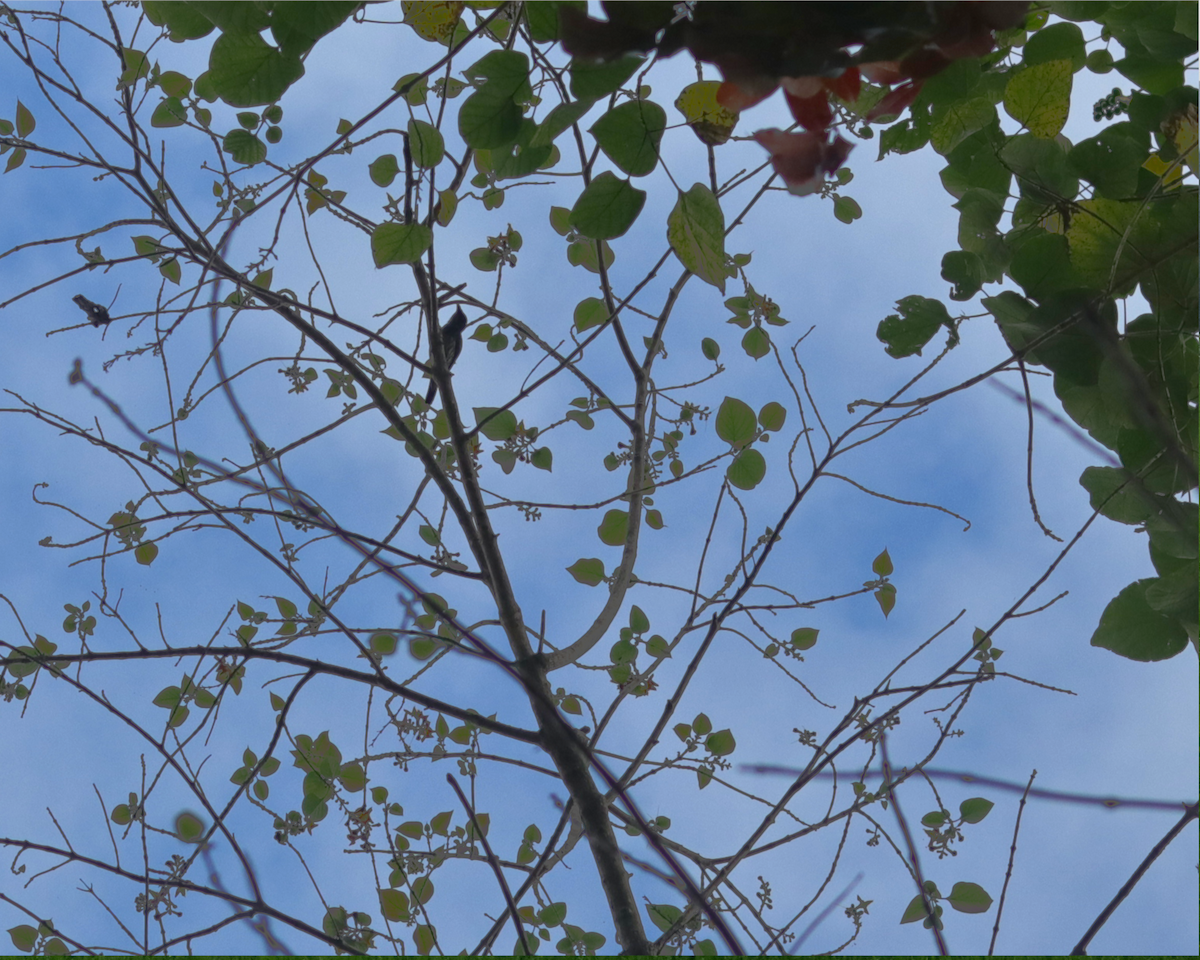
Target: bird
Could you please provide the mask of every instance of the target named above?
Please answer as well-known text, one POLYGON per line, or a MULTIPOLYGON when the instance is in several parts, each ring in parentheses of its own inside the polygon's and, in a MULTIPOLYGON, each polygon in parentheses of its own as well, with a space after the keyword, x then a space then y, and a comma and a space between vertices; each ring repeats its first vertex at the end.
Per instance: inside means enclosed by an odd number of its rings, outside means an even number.
MULTIPOLYGON (((463 348, 463 333, 467 324, 467 318, 460 306, 441 328, 440 335, 447 372, 453 367, 463 348)), ((438 389, 436 381, 431 380, 424 400, 428 404, 432 403, 438 389)))
POLYGON ((75 304, 85 311, 90 322, 96 327, 105 326, 111 322, 111 318, 106 307, 93 302, 81 295, 76 295, 72 299, 75 304))

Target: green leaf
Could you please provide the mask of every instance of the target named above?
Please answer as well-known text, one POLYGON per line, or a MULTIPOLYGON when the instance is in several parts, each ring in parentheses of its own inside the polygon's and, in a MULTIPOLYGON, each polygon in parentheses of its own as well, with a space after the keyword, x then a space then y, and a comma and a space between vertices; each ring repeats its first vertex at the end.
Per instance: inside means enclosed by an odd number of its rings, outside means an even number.
POLYGON ((571 61, 569 68, 571 94, 578 100, 596 100, 609 94, 621 87, 634 73, 643 61, 641 57, 627 56, 614 60, 605 62, 576 58, 571 61))
POLYGON ((1032 35, 1022 50, 1025 65, 1030 66, 1057 60, 1070 60, 1072 72, 1077 72, 1083 68, 1087 60, 1084 37, 1079 27, 1069 22, 1062 22, 1043 28, 1032 35))
POLYGON ((557 136, 576 123, 593 107, 593 100, 576 100, 557 104, 538 126, 537 131, 530 142, 530 146, 538 147, 551 145, 557 136))
POLYGON ((359 763, 346 763, 340 770, 339 780, 343 787, 352 792, 358 792, 364 789, 367 782, 365 772, 359 763))
POLYGON ((759 423, 764 430, 771 431, 781 430, 786 420, 787 412, 783 405, 771 400, 760 409, 758 416, 759 423))
POLYGON ((459 113, 459 132, 468 145, 477 149, 495 149, 511 143, 520 130, 522 115, 519 104, 528 100, 531 95, 529 80, 529 61, 525 55, 516 51, 496 50, 487 54, 464 72, 469 78, 482 78, 486 81, 463 103, 459 113))
POLYGON ((413 162, 419 167, 430 169, 437 167, 445 153, 445 143, 437 127, 422 120, 408 120, 408 144, 413 153, 413 162))
POLYGON ((27 924, 21 924, 8 929, 12 943, 19 950, 24 953, 32 953, 38 939, 38 932, 36 928, 27 924))
POLYGON ((597 558, 581 558, 574 564, 566 569, 576 581, 588 586, 596 586, 604 580, 605 574, 603 562, 597 558))
POLYGON ((1010 171, 997 157, 997 143, 1002 142, 1003 134, 997 122, 965 139, 946 156, 948 164, 941 172, 940 176, 944 187, 954 197, 961 198, 970 187, 980 188, 994 196, 1005 197, 1009 192, 1012 175, 1010 171))
POLYGON ((397 637, 393 634, 384 632, 373 634, 370 639, 369 645, 372 652, 385 656, 394 654, 397 648, 397 637))
POLYGON ((736 741, 732 732, 727 728, 709 735, 705 741, 705 748, 715 756, 729 756, 736 748, 736 741))
POLYGON ((225 31, 214 41, 209 57, 209 79, 218 96, 231 106, 244 107, 267 105, 280 100, 288 87, 304 74, 304 67, 298 55, 284 54, 266 42, 256 31, 225 31))
POLYGON ((886 352, 895 359, 915 354, 920 355, 922 350, 942 326, 951 327, 952 321, 945 307, 940 301, 914 295, 896 301, 899 314, 888 315, 878 326, 876 337, 886 345, 886 352))
POLYGON ((926 907, 922 895, 918 894, 910 901, 905 910, 900 921, 901 924, 909 923, 924 919, 927 917, 926 907))
POLYGON ((1098 74, 1108 74, 1114 67, 1114 60, 1111 53, 1107 50, 1103 49, 1092 50, 1087 56, 1086 61, 1087 68, 1092 72, 1098 74))
POLYGON ((1126 57, 1115 62, 1114 66, 1121 74, 1149 93, 1163 96, 1184 84, 1184 66, 1182 62, 1163 59, 1141 51, 1129 51, 1126 57))
POLYGON ((994 803, 986 798, 976 797, 965 800, 960 803, 960 814, 963 820, 968 823, 977 823, 982 821, 992 810, 994 803))
POLYGON ((121 51, 124 68, 117 85, 117 89, 123 89, 133 85, 150 74, 151 65, 146 53, 130 48, 126 48, 121 51))
POLYGON ((322 3, 301 5, 287 4, 274 5, 271 9, 271 32, 283 53, 289 56, 300 56, 308 52, 320 38, 331 32, 347 20, 361 5, 353 0, 328 0, 322 3))
POLYGON ((249 166, 254 165, 265 160, 268 153, 268 146, 254 134, 240 128, 231 131, 225 135, 222 145, 224 152, 229 153, 237 163, 249 166))
POLYGON ((559 236, 567 236, 571 231, 570 216, 570 212, 566 207, 552 206, 549 212, 549 221, 552 227, 559 236))
POLYGON ((543 908, 540 914, 541 923, 549 927, 558 926, 562 924, 568 912, 568 905, 564 902, 554 902, 543 908))
POLYGON ((379 157, 368 166, 369 174, 372 181, 379 187, 386 187, 392 183, 399 171, 397 157, 393 154, 386 154, 379 157))
POLYGON ((1097 197, 1079 203, 1077 214, 1072 217, 1066 236, 1070 261, 1078 278, 1074 284, 1109 291, 1111 280, 1116 282, 1111 291, 1115 296, 1124 296, 1134 288, 1128 277, 1147 262, 1139 251, 1141 244, 1134 222, 1141 205, 1135 202, 1121 202, 1097 197))
MULTIPOLYGON (((1040 138, 1026 132, 1011 138, 1004 145, 999 154, 1000 160, 1009 167, 1017 178, 1022 196, 1043 204, 1049 204, 1074 198, 1079 191, 1078 179, 1071 171, 1067 163, 1067 154, 1062 144, 1058 140, 1040 138)), ((997 198, 1001 203, 1004 198, 997 198)))
POLYGON ((530 462, 535 468, 550 471, 552 470, 553 453, 548 447, 535 448, 530 457, 530 462))
POLYGON ((159 267, 160 274, 166 279, 178 285, 181 278, 181 269, 178 259, 172 258, 163 262, 159 267))
POLYGON ((849 224, 862 216, 861 206, 853 198, 839 195, 834 198, 834 217, 843 223, 849 224))
POLYGON ((716 432, 719 438, 736 448, 741 448, 753 441, 756 431, 757 421, 753 411, 744 401, 726 396, 718 411, 715 424, 716 432))
POLYGON ((180 703, 181 695, 181 689, 177 686, 169 686, 164 688, 156 695, 152 702, 154 705, 165 708, 172 708, 176 706, 180 703))
POLYGON ((601 149, 621 171, 631 176, 646 176, 657 166, 659 155, 659 144, 666 126, 666 112, 658 105, 649 101, 636 100, 621 104, 603 114, 590 129, 601 149))
POLYGON ((151 118, 151 126, 158 128, 167 128, 179 126, 185 123, 187 118, 187 110, 180 100, 174 97, 167 97, 160 102, 153 112, 151 118))
POLYGON ((1044 139, 1052 139, 1060 133, 1068 116, 1073 72, 1071 59, 1060 59, 1025 68, 1014 74, 1005 87, 1004 104, 1006 112, 1035 136, 1044 139))
POLYGON ((878 160, 882 159, 890 153, 906 154, 921 149, 929 142, 929 122, 922 123, 906 119, 885 128, 880 135, 878 160))
POLYGON ((667 218, 667 239, 673 251, 684 266, 702 280, 716 287, 724 294, 726 281, 724 236, 725 226, 723 214, 717 199, 710 189, 698 182, 685 193, 680 192, 676 205, 667 218))
POLYGON ((944 156, 948 154, 968 137, 990 125, 998 118, 992 102, 986 98, 981 97, 952 103, 932 122, 930 133, 930 142, 936 152, 944 156))
POLYGON ((645 632, 649 629, 650 623, 644 612, 639 606, 633 605, 630 610, 629 621, 630 628, 634 634, 641 634, 645 632))
POLYGON ((503 410, 491 407, 474 407, 473 411, 476 424, 487 439, 503 442, 511 438, 517 433, 518 427, 517 419, 511 410, 503 410))
POLYGON ((707 359, 713 361, 718 360, 720 353, 720 347, 716 340, 705 337, 701 342, 702 355, 707 359))
POLYGON ((894 586, 889 583, 881 586, 875 591, 874 595, 885 617, 889 616, 891 611, 894 607, 896 598, 896 590, 894 586))
POLYGON ((592 297, 588 297, 578 303, 574 311, 574 323, 577 331, 581 333, 592 327, 598 326, 606 322, 609 318, 609 309, 602 299, 592 297))
POLYGON ((672 654, 669 643, 661 635, 653 635, 646 643, 645 647, 647 654, 656 658, 671 658, 672 654))
POLYGON ((980 885, 968 882, 956 882, 953 886, 950 893, 946 898, 953 908, 961 912, 972 914, 985 913, 991 907, 992 899, 980 885))
POLYGON ((437 223, 443 227, 448 226, 452 219, 457 207, 457 196, 450 190, 439 191, 439 200, 440 204, 437 214, 437 223))
MULTIPOLYGON (((582 266, 589 271, 598 274, 600 271, 596 243, 585 239, 573 241, 568 247, 567 254, 568 261, 574 266, 582 266)), ((601 241, 600 243, 605 269, 610 268, 616 256, 607 241, 601 241)))
POLYGON ((496 272, 501 262, 501 258, 499 254, 485 247, 478 247, 469 252, 469 260, 475 268, 483 272, 496 272))
POLYGON ((983 188, 969 187, 952 207, 960 211, 958 234, 959 245, 962 249, 974 252, 985 258, 993 252, 991 248, 1000 241, 997 225, 1004 212, 1004 196, 983 188))
POLYGON ((602 542, 610 546, 623 546, 627 539, 629 523, 629 515, 627 511, 613 509, 607 511, 601 523, 597 528, 597 532, 602 542))
POLYGON ((215 28, 213 22, 189 4, 176 2, 172 0, 146 0, 141 7, 152 24, 168 28, 170 40, 178 43, 187 40, 203 38, 215 28))
POLYGON ((157 556, 159 551, 157 545, 152 542, 145 542, 136 547, 134 551, 135 558, 138 563, 147 566, 151 565, 157 556))
POLYGON ((570 224, 586 237, 592 240, 608 240, 621 236, 632 226, 644 204, 647 193, 632 186, 629 181, 620 179, 610 172, 605 172, 594 178, 575 203, 570 214, 570 224))
POLYGON ((195 843, 201 841, 204 831, 204 823, 195 815, 187 811, 177 816, 175 822, 175 834, 182 841, 186 843, 195 843))
POLYGON ((677 919, 682 916, 682 911, 679 907, 672 904, 646 904, 646 911, 653 924, 660 930, 664 932, 670 929, 677 919))
POLYGON ((729 482, 740 489, 747 490, 753 489, 765 477, 766 469, 766 462, 759 450, 748 448, 741 451, 734 459, 728 468, 726 474, 729 482))
POLYGON ((980 291, 986 278, 984 263, 977 253, 963 250, 948 251, 942 258, 941 269, 941 277, 954 285, 949 298, 955 301, 969 300, 980 291))
POLYGON ((1139 174, 1149 152, 1149 137, 1131 122, 1120 122, 1105 128, 1099 135, 1082 141, 1073 147, 1067 157, 1068 164, 1073 171, 1094 185, 1099 193, 1113 199, 1129 198, 1137 193, 1139 174))
POLYGON ((1156 578, 1137 580, 1123 589, 1107 606, 1091 639, 1091 645, 1104 648, 1132 660, 1147 662, 1166 660, 1180 653, 1188 644, 1186 631, 1178 619, 1166 616, 1153 609, 1147 600, 1147 591, 1154 583, 1156 578))
POLYGON ((886 548, 872 561, 871 570, 879 576, 884 577, 891 575, 894 569, 890 556, 886 548))
POLYGON ((1042 232, 1027 239, 1016 248, 1009 266, 1009 273, 1013 280, 1021 286, 1028 297, 1042 301, 1057 293, 1080 286, 1080 280, 1073 267, 1067 239, 1061 235, 1042 232))
POLYGON ((816 644, 819 632, 817 628, 798 628, 792 632, 790 640, 792 645, 797 649, 802 651, 810 649, 816 644))
POLYGON ((396 223, 384 223, 375 228, 371 238, 372 254, 377 268, 392 264, 417 262, 432 243, 433 239, 432 230, 421 223, 400 224, 396 223))
POLYGON ((746 354, 756 360, 768 355, 770 351, 770 334, 760 326, 753 326, 744 333, 741 343, 742 347, 746 354))
POLYGON ((1085 469, 1080 477, 1080 483, 1089 494, 1089 502, 1093 509, 1098 509, 1105 516, 1117 522, 1134 525, 1143 523, 1159 509, 1154 497, 1144 490, 1143 484, 1133 479, 1128 471, 1120 468, 1092 466, 1085 469))

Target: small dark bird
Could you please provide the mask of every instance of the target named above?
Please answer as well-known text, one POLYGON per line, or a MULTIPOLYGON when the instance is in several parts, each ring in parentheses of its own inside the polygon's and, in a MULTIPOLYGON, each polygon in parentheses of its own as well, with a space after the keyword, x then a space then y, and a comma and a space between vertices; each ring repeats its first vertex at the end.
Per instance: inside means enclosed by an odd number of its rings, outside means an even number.
MULTIPOLYGON (((463 333, 467 324, 467 318, 460 306, 455 311, 450 320, 442 326, 440 333, 441 340, 447 371, 453 367, 463 348, 463 333)), ((431 381, 429 385, 425 399, 427 404, 431 404, 437 392, 437 382, 431 381)))
POLYGON ((93 302, 81 295, 76 295, 72 299, 87 315, 90 322, 97 327, 105 326, 111 322, 111 318, 106 307, 93 302))

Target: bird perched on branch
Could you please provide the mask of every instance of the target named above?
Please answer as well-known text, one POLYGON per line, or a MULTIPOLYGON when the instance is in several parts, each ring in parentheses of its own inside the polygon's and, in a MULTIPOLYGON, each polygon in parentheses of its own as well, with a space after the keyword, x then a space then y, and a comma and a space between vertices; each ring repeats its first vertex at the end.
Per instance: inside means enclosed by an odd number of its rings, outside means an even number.
MULTIPOLYGON (((445 324, 441 327, 440 336, 447 372, 453 367, 463 348, 463 336, 467 323, 467 318, 460 306, 445 324)), ((432 403, 438 389, 436 381, 430 381, 425 400, 428 405, 432 403)))
POLYGON ((90 322, 97 327, 105 326, 111 322, 111 318, 106 307, 93 302, 81 295, 76 295, 72 299, 87 315, 90 322))

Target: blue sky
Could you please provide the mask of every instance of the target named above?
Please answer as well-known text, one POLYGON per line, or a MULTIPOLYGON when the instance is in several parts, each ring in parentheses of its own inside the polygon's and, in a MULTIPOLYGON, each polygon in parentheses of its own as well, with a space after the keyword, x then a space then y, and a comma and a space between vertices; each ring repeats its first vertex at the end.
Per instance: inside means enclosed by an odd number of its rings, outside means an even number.
MULTIPOLYGON (((810 698, 736 634, 720 635, 677 711, 680 721, 704 712, 739 741, 727 782, 773 801, 787 781, 751 773, 743 764, 804 765, 793 728, 825 731, 904 656, 963 612, 959 622, 898 674, 897 685, 933 677, 1021 595, 1062 549, 1037 530, 1025 493, 1025 410, 987 382, 960 393, 839 462, 838 472, 894 498, 938 504, 972 521, 872 498, 837 480, 821 480, 786 530, 764 576, 806 601, 858 589, 885 546, 894 562, 898 604, 886 621, 869 595, 764 619, 778 637, 801 625, 820 629, 820 641, 793 669, 827 707, 810 698)), ((1129 663, 1087 643, 1104 604, 1131 580, 1153 574, 1142 535, 1099 519, 1030 606, 1071 591, 1047 611, 1007 623, 997 636, 1002 669, 1072 695, 1009 679, 978 687, 934 765, 1023 783, 1035 768, 1039 788, 1177 801, 1195 797, 1197 685, 1191 649, 1165 664, 1129 663)), ((772 193, 728 241, 730 251, 754 253, 748 276, 792 321, 775 338, 783 349, 813 328, 798 351, 822 416, 835 434, 852 423, 848 403, 885 397, 919 370, 924 359, 891 360, 874 337, 875 325, 910 293, 948 300, 939 260, 956 245, 957 218, 931 150, 874 163, 876 142, 860 143, 848 161, 863 219, 841 225, 828 201, 772 193)), ((106 578, 109 600, 146 645, 207 643, 237 598, 274 613, 273 595, 300 599, 288 580, 228 535, 210 528, 168 538, 150 569, 126 557, 69 566, 98 548, 40 549, 82 538, 89 530, 69 513, 32 503, 31 492, 101 521, 143 492, 130 470, 20 413, 0 415, 0 585, 28 629, 75 650, 60 626, 63 603, 81 604, 106 578)), ((90 326, 45 336, 82 319, 69 298, 79 291, 124 313, 149 308, 159 276, 141 263, 52 285, 1 310, 0 386, 137 448, 101 403, 65 379, 74 359, 145 431, 168 421, 209 347, 207 310, 191 314, 161 361, 147 355, 103 363, 147 341, 147 329, 116 321, 103 341, 90 326)), ((2 760, 20 789, 5 797, 6 834, 61 842, 47 807, 76 848, 103 859, 112 851, 94 784, 108 810, 160 766, 153 750, 97 704, 43 680, 24 713, 7 703, 2 760)), ((1066 953, 1177 814, 1036 801, 1025 810, 998 953, 1066 953)), ((577 179, 510 190, 498 211, 464 199, 450 228, 438 234, 438 275, 489 302, 494 278, 470 267, 468 252, 512 224, 526 239, 517 268, 505 274, 498 305, 554 342, 566 337, 575 303, 597 293, 594 275, 567 266, 562 242, 545 225, 549 205, 572 205, 577 179)), ((773 888, 775 925, 813 898, 839 848, 838 868, 799 930, 861 871, 854 895, 874 902, 850 953, 928 954, 934 947, 926 930, 896 923, 914 891, 888 844, 865 846, 867 824, 856 817, 843 843, 840 824, 747 862, 733 880, 752 902, 762 874, 773 888)), ((397 78, 438 55, 406 30, 348 25, 316 46, 303 79, 283 98, 285 138, 270 158, 294 163, 380 101, 397 78)), ((699 339, 718 338, 726 374, 681 395, 716 409, 725 395, 788 405, 788 427, 766 447, 768 482, 741 497, 751 541, 777 517, 791 490, 785 454, 800 419, 777 369, 743 355, 719 294, 693 279, 675 308, 658 385, 703 378, 699 339)), ((525 617, 565 647, 594 619, 605 599, 564 572, 579 557, 618 558, 595 537, 600 511, 546 511, 536 524, 510 509, 492 511, 525 617)), ((386 531, 420 482, 420 470, 367 414, 286 459, 289 476, 353 530, 386 531)), ((304 861, 272 841, 271 817, 247 807, 230 818, 272 901, 318 925, 324 902, 379 914, 363 855, 346 856, 337 815, 297 844, 304 861)), ((322 280, 307 250, 310 239, 337 310, 362 323, 416 296, 405 268, 374 269, 364 234, 322 212, 309 219, 307 237, 293 208, 277 247, 274 284, 305 295, 322 280)), ((444 780, 450 761, 396 769, 385 716, 353 686, 316 679, 289 718, 293 733, 329 731, 347 758, 369 756, 371 785, 386 785, 411 819, 459 808, 444 780)), ((144 214, 115 183, 80 171, 37 170, 32 160, 0 180, 0 249, 144 214)), ((1091 954, 1193 953, 1197 939, 1194 824, 1154 866, 1091 946, 1091 954)), ((237 389, 263 439, 278 447, 335 416, 321 381, 305 396, 286 395, 277 371, 297 349, 296 335, 272 314, 252 314, 227 341, 227 364, 271 357, 237 389)), ((716 857, 732 853, 765 809, 761 801, 677 771, 646 779, 633 794, 646 815, 672 818, 667 837, 716 857)), ((603 423, 588 434, 569 424, 550 433, 555 471, 484 472, 487 488, 536 502, 591 503, 619 494, 625 479, 598 466, 618 436, 603 423)), ((128 923, 135 889, 69 865, 22 887, 51 861, 30 856, 27 874, 0 889, 90 945, 132 950, 97 900, 78 892, 81 877, 128 923)), ((723 466, 656 497, 668 527, 642 534, 638 572, 642 582, 691 585, 720 487, 723 466)), ((265 690, 286 694, 293 682, 263 665, 187 750, 218 807, 246 745, 261 752, 274 725, 265 690)), ((977 882, 999 898, 1018 803, 1011 794, 938 783, 945 807, 985 795, 997 805, 945 861, 924 852, 922 870, 946 893, 957 880, 977 882)), ((1091 513, 1077 477, 1098 455, 1039 419, 1033 477, 1043 519, 1068 539, 1091 513)), ((480 763, 477 803, 493 815, 491 840, 511 858, 528 823, 553 828, 555 783, 499 763, 480 763)), ((433 915, 449 952, 472 944, 501 903, 490 876, 465 862, 439 872, 433 915)), ((489 666, 458 657, 415 682, 424 692, 529 726, 521 693, 489 666)), ((149 701, 188 666, 124 661, 91 666, 84 677, 157 736, 165 713, 149 701)), ((662 169, 637 184, 651 193, 637 227, 615 242, 614 286, 623 294, 665 250, 663 222, 675 196, 662 169)), ((492 354, 469 340, 454 381, 464 410, 510 398, 531 365, 530 354, 492 354)), ((692 635, 660 670, 656 695, 625 704, 600 746, 620 756, 637 749, 699 640, 692 635)), ((211 146, 190 131, 168 131, 165 157, 185 202, 203 219, 212 215, 211 146)), ((214 395, 180 426, 180 446, 244 463, 247 442, 222 398, 214 395)), ((963 324, 963 341, 929 377, 925 394, 957 383, 1005 356, 995 325, 983 316, 963 324)), ((583 843, 548 885, 571 908, 568 921, 612 936, 583 843)), ((0 259, 0 301, 79 266, 70 244, 35 247, 0 259)), ((367 162, 398 147, 387 137, 318 166, 363 214, 379 220, 383 193, 367 179, 367 162)), ((38 117, 37 137, 68 150, 79 146, 8 53, 2 55, 0 117, 22 100, 38 117)), ((914 706, 888 741, 894 765, 918 762, 936 735, 933 697, 914 706)), ((376 578, 354 588, 343 611, 354 627, 397 623, 395 587, 376 578)), ((68 33, 64 44, 90 97, 112 110, 113 59, 68 33)), ((687 615, 687 595, 642 584, 628 596, 670 640, 687 615)), ((714 533, 704 583, 711 590, 738 557, 743 521, 726 503, 714 533)), ((680 186, 706 180, 706 158, 689 131, 668 131, 663 161, 680 186)), ((357 560, 342 544, 326 541, 305 549, 300 567, 311 583, 340 583, 357 560)), ((948 912, 946 937, 954 953, 985 953, 996 908, 979 917, 948 912)), ((1090 105, 1123 79, 1079 73, 1069 139, 1094 133, 1090 105)), ((516 410, 531 425, 559 420, 579 385, 560 381, 539 391, 516 410)), ((795 816, 815 820, 845 804, 854 761, 848 761, 834 801, 828 783, 816 783, 791 805, 795 816)), ((415 572, 419 584, 450 597, 466 623, 493 617, 483 593, 415 572)), ((614 689, 600 670, 564 669, 551 679, 604 710, 614 689)), ((696 74, 682 56, 658 66, 648 81, 674 124, 674 93, 696 74)), ((196 800, 169 774, 152 794, 152 821, 163 828, 196 800)), ((263 216, 236 235, 229 259, 246 263, 270 240, 274 219, 263 216)), ((153 53, 164 67, 195 75, 207 46, 160 44, 153 53)), ((169 937, 225 916, 225 909, 190 896, 169 937)), ((851 933, 839 904, 804 946, 830 951, 851 933)), ((789 122, 777 97, 744 114, 737 134, 789 122)), ((298 776, 284 751, 271 806, 299 806, 298 776)), ((758 166, 765 154, 751 142, 719 150, 723 172, 758 166)), ((655 313, 681 268, 672 258, 636 305, 655 313)), ((121 621, 102 617, 92 649, 121 650, 133 644, 121 621)), ((911 824, 937 805, 927 787, 911 782, 900 797, 911 824)), ((290 651, 356 665, 329 633, 290 651)), ((236 925, 204 942, 212 953, 260 948, 236 925)), ((705 426, 682 447, 689 468, 721 447, 705 426)), ((246 889, 223 840, 212 856, 229 889, 246 889)), ((680 902, 659 880, 637 874, 634 889, 651 902, 680 902)), ((156 865, 181 849, 171 836, 149 834, 145 856, 156 865)), ((606 346, 587 365, 630 395, 606 346)), ((124 257, 134 227, 84 244, 124 257)), ((421 668, 403 652, 388 663, 391 676, 404 682, 421 668)), ((10 607, 2 612, 0 638, 19 644, 22 630, 10 607)), ((296 953, 320 946, 276 924, 273 931, 296 953)), ((487 737, 481 749, 544 763, 533 749, 503 749, 487 737)), ((584 662, 604 665, 616 627, 584 662)), ((92 122, 83 129, 115 152, 116 141, 92 122)), ((678 744, 668 727, 656 757, 670 758, 678 744)), ((235 111, 218 105, 214 129, 229 129, 235 111)), ((140 869, 142 844, 126 843, 120 853, 140 869)), ((627 316, 631 338, 650 332, 650 321, 627 316)), ((1034 376, 1035 395, 1057 409, 1050 387, 1034 376)), ((642 840, 627 840, 630 855, 655 861, 642 840)), ((249 531, 277 552, 262 521, 249 531)), ((892 813, 868 809, 895 836, 892 813)), ((77 13, 103 30, 99 7, 77 13)), ((27 921, 9 905, 3 928, 27 921)), ((453 153, 462 149, 451 123, 444 126, 453 153)), ((409 314, 395 328, 413 341, 409 314)), ((379 125, 403 126, 399 109, 379 125)))

